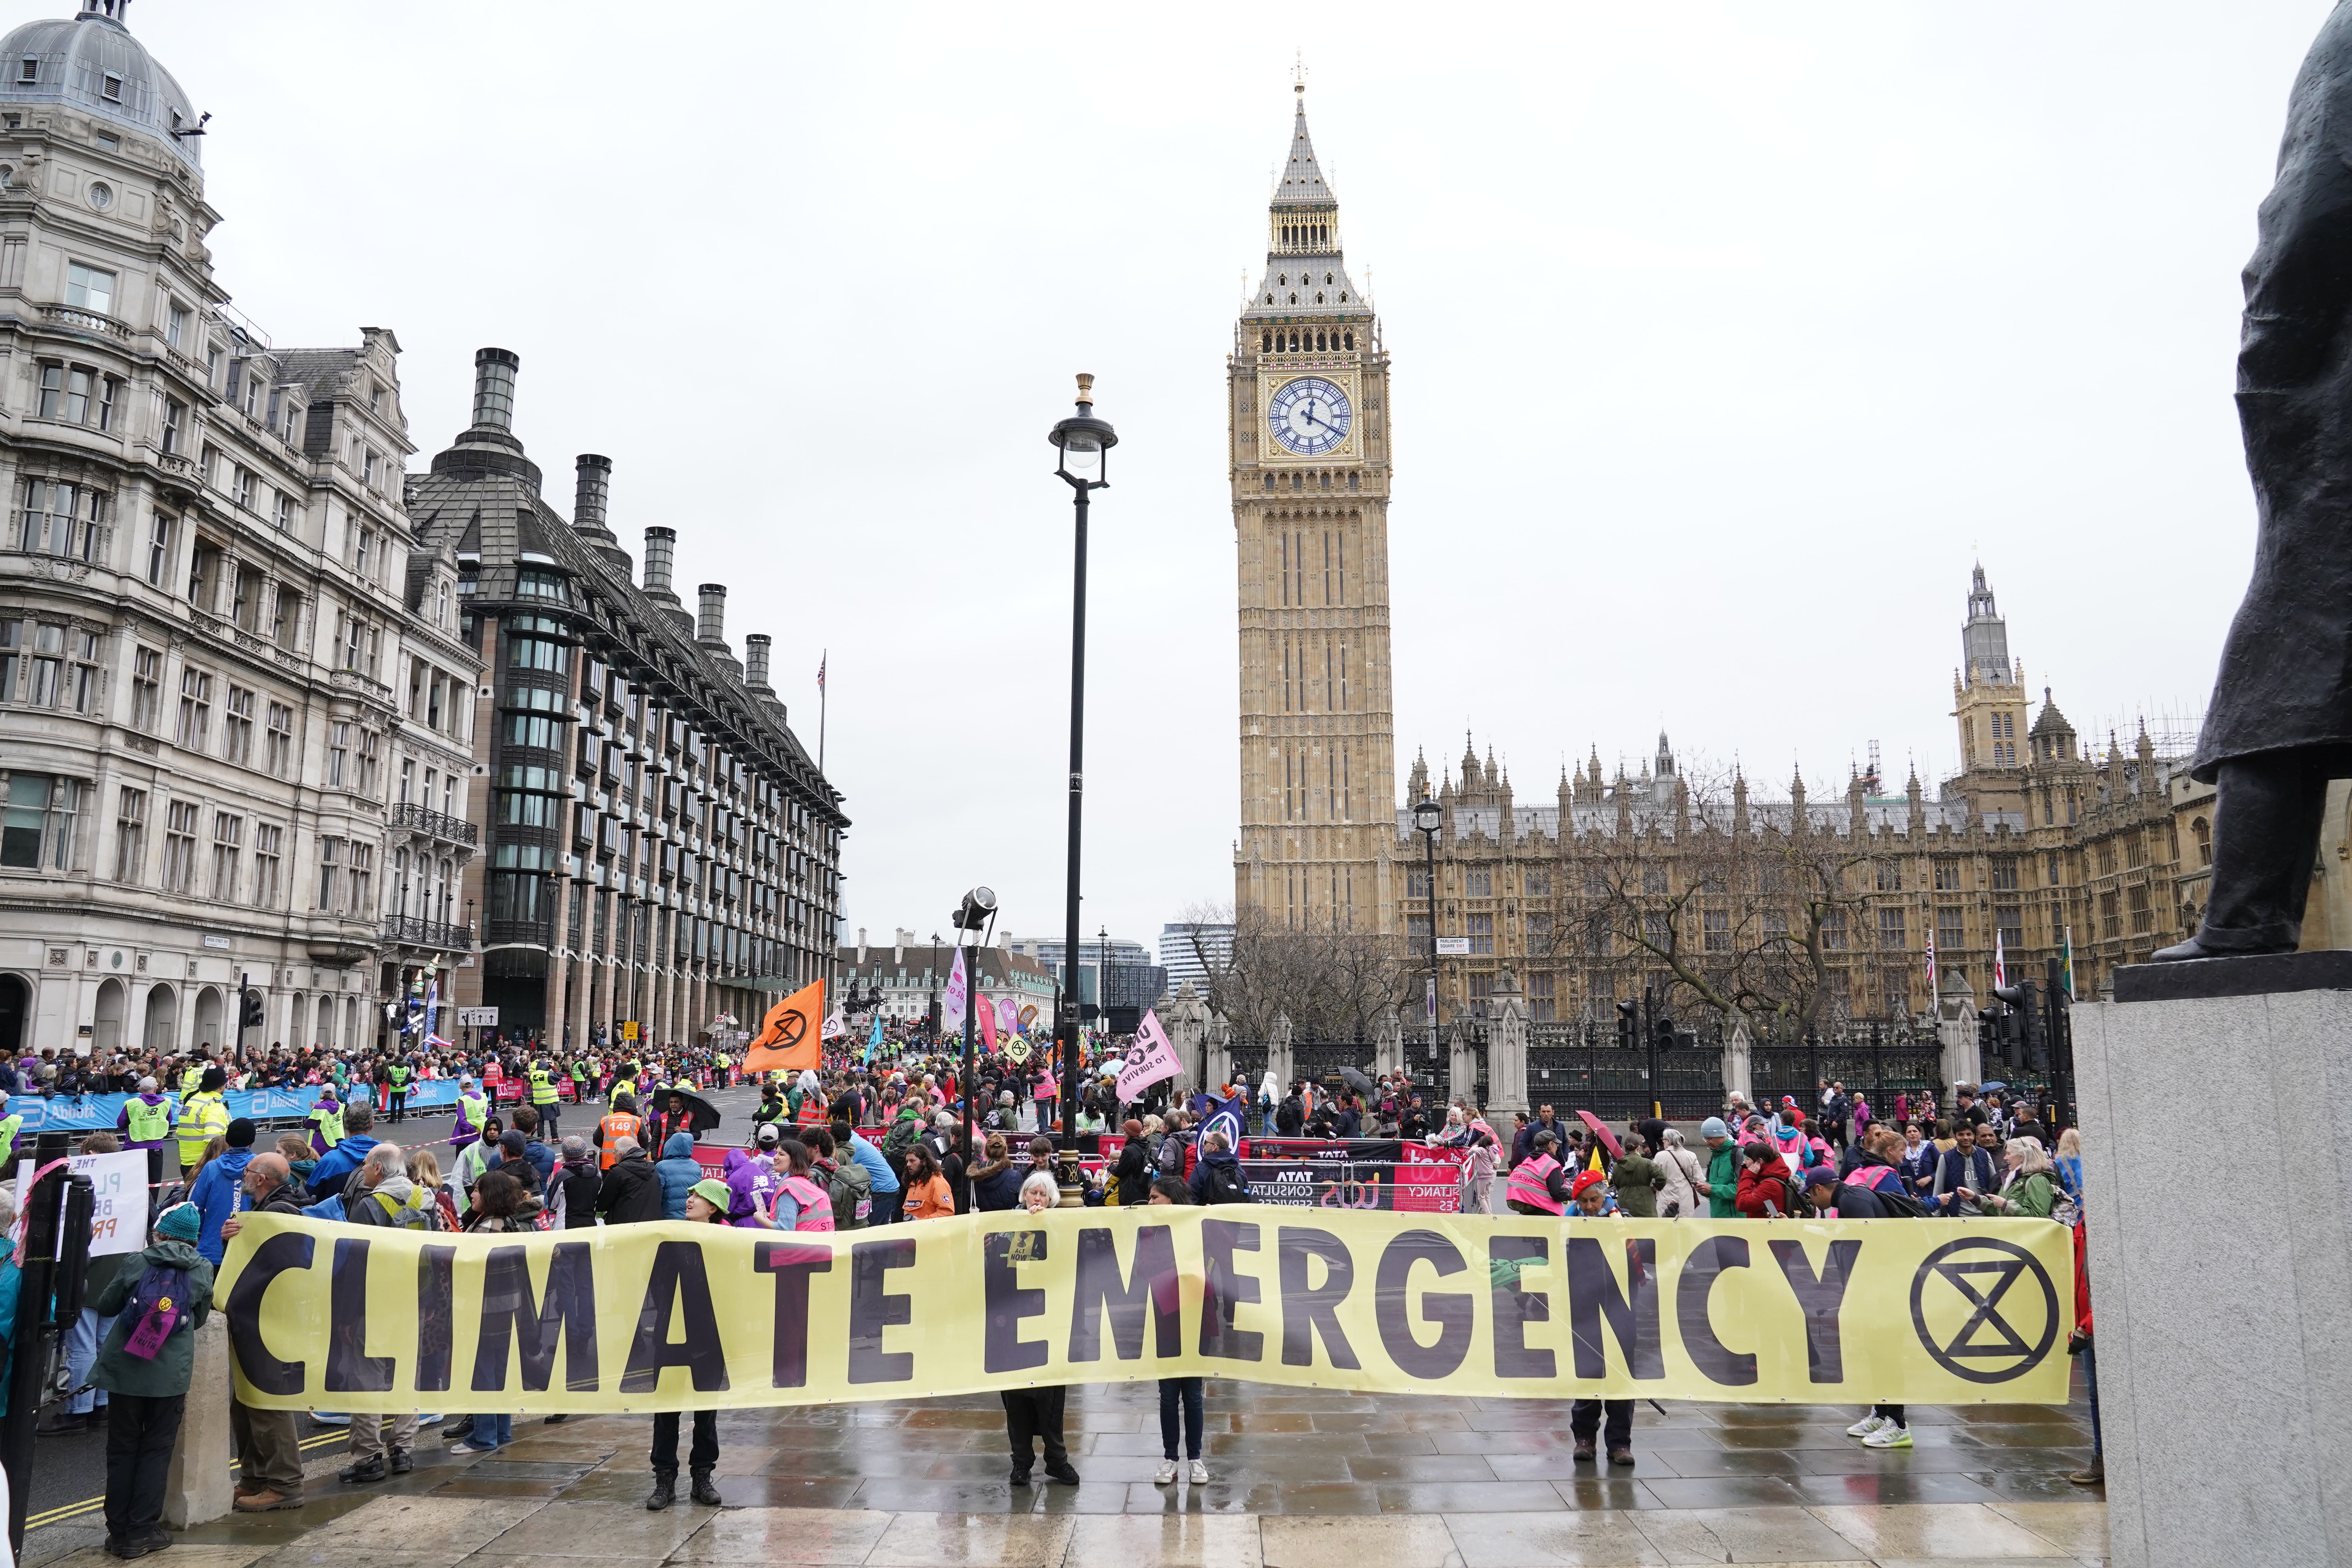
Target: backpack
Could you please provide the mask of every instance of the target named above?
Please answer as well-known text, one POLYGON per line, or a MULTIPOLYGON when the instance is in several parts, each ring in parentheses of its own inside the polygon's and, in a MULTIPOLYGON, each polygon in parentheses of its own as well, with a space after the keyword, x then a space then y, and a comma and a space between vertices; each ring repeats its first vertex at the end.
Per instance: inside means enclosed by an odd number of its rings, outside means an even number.
POLYGON ((1209 1166, 1209 1181, 1213 1203, 1254 1202, 1246 1179, 1236 1162, 1221 1161, 1209 1166))
POLYGON ((825 1184, 835 1219, 835 1228, 844 1230, 867 1227, 870 1223, 872 1184, 870 1173, 853 1159, 838 1163, 826 1176, 825 1184))
POLYGON ((1932 1212, 1927 1205, 1907 1192, 1874 1189, 1889 1217, 1905 1217, 1922 1218, 1930 1217, 1932 1212))
POLYGON ((886 1135, 883 1145, 884 1153, 900 1163, 920 1135, 921 1123, 919 1118, 902 1116, 894 1121, 886 1135))

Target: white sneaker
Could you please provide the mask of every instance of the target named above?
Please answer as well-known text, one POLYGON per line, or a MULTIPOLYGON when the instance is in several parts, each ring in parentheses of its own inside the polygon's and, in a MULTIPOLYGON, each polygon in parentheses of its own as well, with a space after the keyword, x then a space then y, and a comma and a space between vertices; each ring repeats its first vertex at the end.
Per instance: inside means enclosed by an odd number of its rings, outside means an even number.
POLYGON ((1885 1418, 1872 1412, 1846 1428, 1846 1436, 1864 1439, 1888 1423, 1885 1418))
POLYGON ((1889 1421, 1864 1440, 1864 1446, 1876 1449, 1910 1448, 1915 1446, 1907 1426, 1889 1421))
POLYGON ((1195 1459, 1191 1462, 1190 1474, 1191 1482, 1196 1485, 1208 1484, 1212 1479, 1202 1460, 1195 1459))
POLYGON ((1160 1465, 1155 1474, 1154 1485, 1171 1485, 1177 1480, 1179 1468, 1178 1462, 1172 1459, 1165 1459, 1160 1465))

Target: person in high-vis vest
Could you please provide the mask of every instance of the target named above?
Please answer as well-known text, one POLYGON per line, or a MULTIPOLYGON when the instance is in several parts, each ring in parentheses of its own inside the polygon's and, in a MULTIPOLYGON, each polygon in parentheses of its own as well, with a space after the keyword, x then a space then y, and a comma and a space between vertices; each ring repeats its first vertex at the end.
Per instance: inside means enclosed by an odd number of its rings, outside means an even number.
POLYGON ((592 1075, 588 1061, 583 1058, 576 1058, 571 1068, 571 1077, 573 1086, 574 1100, 576 1104, 584 1105, 591 1097, 592 1075))
POLYGON ((626 1094, 615 1093, 611 1110, 599 1122, 593 1140, 600 1151, 600 1170, 609 1171, 618 1157, 617 1144, 622 1139, 642 1140, 642 1123, 636 1115, 634 1099, 626 1094))
POLYGON ((1554 1156, 1558 1139, 1549 1131, 1538 1131, 1531 1142, 1535 1153, 1511 1169, 1507 1192, 1508 1205, 1515 1214, 1563 1215, 1570 1203, 1571 1191, 1568 1173, 1554 1156))
POLYGON ((194 1167, 213 1136, 225 1136, 230 1119, 225 1100, 226 1072, 218 1067, 207 1067, 202 1074, 197 1090, 183 1099, 178 1123, 179 1157, 183 1171, 194 1167))
POLYGON ((204 1074, 210 1065, 208 1054, 191 1058, 182 1074, 179 1092, 183 1100, 199 1090, 204 1074))
MULTIPOLYGON (((13 1174, 15 1168, 15 1154, 17 1139, 24 1123, 22 1113, 8 1113, 0 1117, 0 1171, 13 1174)), ((5 1112, 9 1096, 4 1091, 0 1091, 0 1112, 5 1112)))
POLYGON ((387 1068, 390 1119, 394 1124, 405 1120, 406 1101, 415 1070, 405 1058, 390 1063, 387 1068))
POLYGON ((166 1147, 174 1118, 171 1101, 159 1092, 157 1081, 152 1076, 141 1079, 138 1092, 127 1099, 117 1122, 127 1151, 166 1147))
POLYGON ((307 1118, 310 1130, 310 1145, 314 1158, 322 1157, 342 1142, 347 1134, 343 1106, 330 1085, 322 1087, 320 1098, 309 1108, 307 1118))
POLYGON ((555 1079, 544 1060, 533 1060, 528 1073, 530 1102, 538 1112, 542 1138, 549 1142, 560 1142, 559 1118, 560 1107, 555 1079))
POLYGON ((454 1141, 460 1142, 479 1137, 489 1117, 490 1103, 487 1096, 479 1092, 473 1079, 467 1075, 459 1079, 457 1094, 457 1113, 454 1129, 454 1141))
POLYGON ((774 1228, 811 1232, 831 1232, 836 1228, 830 1194, 811 1176, 812 1160, 808 1147, 795 1140, 782 1142, 778 1158, 777 1185, 771 1217, 774 1228))

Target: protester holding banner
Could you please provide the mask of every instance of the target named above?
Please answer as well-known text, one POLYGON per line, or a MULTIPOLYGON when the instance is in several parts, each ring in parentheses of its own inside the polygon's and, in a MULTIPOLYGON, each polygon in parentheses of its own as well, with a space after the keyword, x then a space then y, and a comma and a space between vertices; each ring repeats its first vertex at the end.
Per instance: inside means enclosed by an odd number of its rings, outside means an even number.
MULTIPOLYGON (((297 1412, 256 1408, 234 1399, 230 1410, 231 1437, 240 1473, 231 1504, 237 1512, 262 1512, 300 1508, 303 1502, 303 1471, 297 1412)), ((242 1227, 245 1214, 299 1215, 301 1194, 292 1183, 290 1168, 282 1153, 271 1152, 255 1155, 243 1172, 242 1184, 247 1201, 240 1212, 227 1216, 220 1230, 225 1240, 232 1240, 242 1227)))

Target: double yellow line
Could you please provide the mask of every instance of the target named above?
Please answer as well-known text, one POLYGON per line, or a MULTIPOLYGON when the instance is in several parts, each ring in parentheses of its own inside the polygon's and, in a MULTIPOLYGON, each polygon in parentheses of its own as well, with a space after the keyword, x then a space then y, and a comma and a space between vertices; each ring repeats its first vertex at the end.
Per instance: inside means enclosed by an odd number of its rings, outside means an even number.
MULTIPOLYGON (((27 1531, 66 1522, 101 1509, 105 1499, 101 1496, 48 1510, 37 1514, 28 1515, 26 1524, 27 1531)), ((305 1452, 348 1442, 348 1432, 338 1429, 318 1434, 301 1440, 299 1446, 305 1452)))

